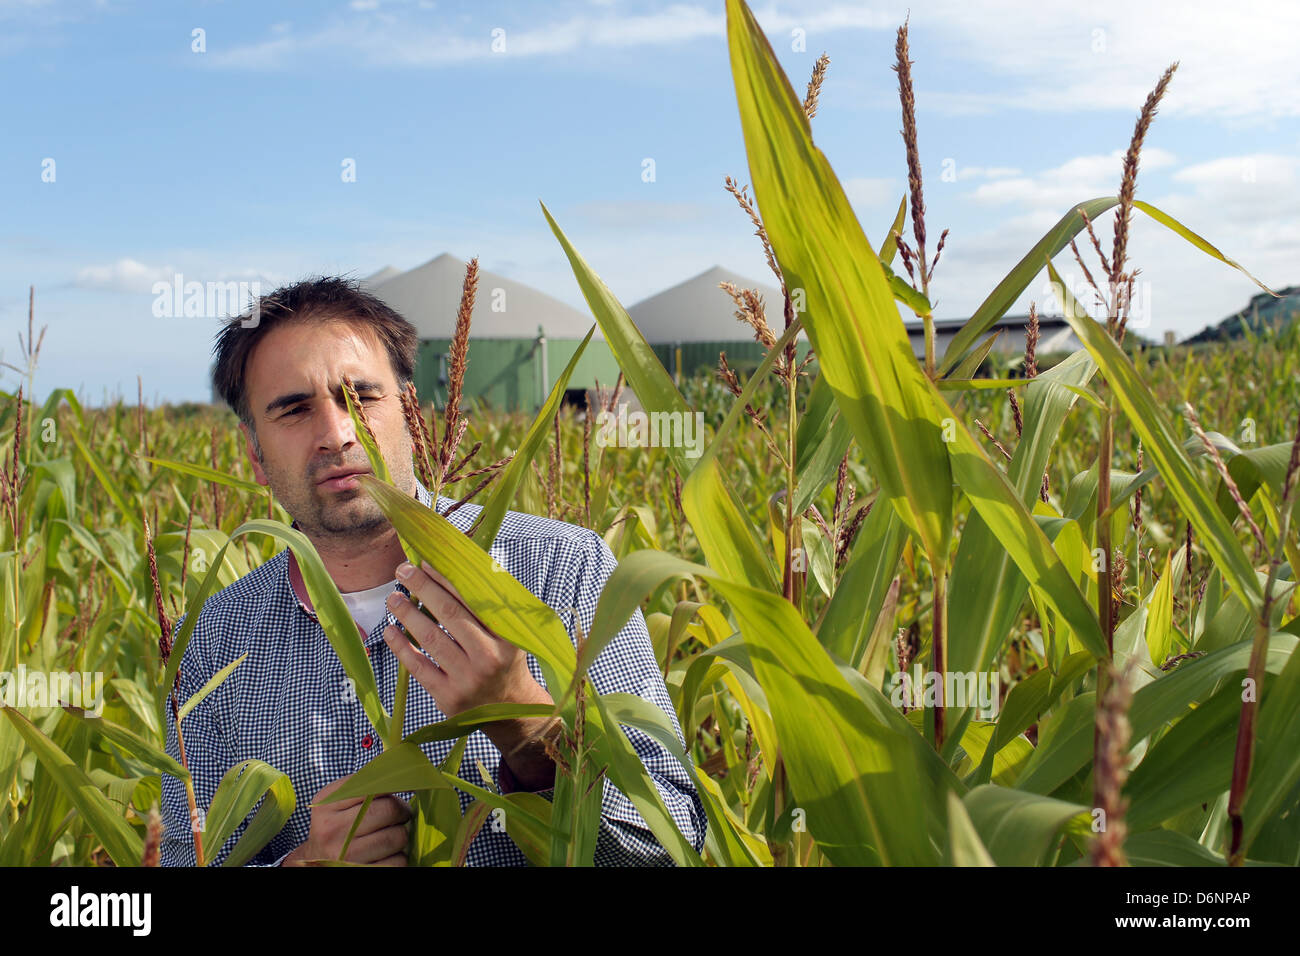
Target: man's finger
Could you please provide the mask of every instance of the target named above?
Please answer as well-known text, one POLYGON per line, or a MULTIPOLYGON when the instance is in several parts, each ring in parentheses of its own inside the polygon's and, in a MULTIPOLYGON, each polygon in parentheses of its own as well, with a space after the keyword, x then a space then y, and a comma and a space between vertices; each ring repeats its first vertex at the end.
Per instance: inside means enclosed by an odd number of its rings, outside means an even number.
POLYGON ((356 837, 375 832, 393 826, 403 826, 412 817, 408 806, 392 797, 377 797, 372 803, 363 819, 357 828, 356 837))
POLYGON ((404 853, 409 842, 409 836, 404 826, 389 826, 354 838, 349 848, 346 858, 348 862, 361 863, 370 863, 389 858, 394 855, 404 853))
POLYGON ((430 579, 444 589, 453 599, 468 609, 468 605, 463 598, 447 578, 440 573, 427 562, 423 562, 421 568, 430 579))
MULTIPOLYGON (((464 648, 416 606, 410 599, 395 590, 388 598, 388 607, 400 623, 433 658, 441 663, 445 661, 453 664, 465 655, 464 648)), ((441 618, 464 633, 464 627, 459 627, 460 619, 456 618, 441 618)))
POLYGON ((419 600, 441 625, 457 640, 468 639, 472 641, 491 635, 488 630, 444 577, 433 570, 427 562, 419 569, 415 569, 404 583, 414 599, 419 600))
POLYGON ((493 643, 501 640, 473 612, 450 582, 425 561, 417 573, 413 574, 407 585, 413 596, 420 600, 434 615, 469 658, 477 657, 489 649, 493 643))
POLYGON ((383 630, 383 638, 398 660, 416 680, 437 698, 436 686, 447 674, 428 656, 414 648, 398 628, 390 625, 383 630))

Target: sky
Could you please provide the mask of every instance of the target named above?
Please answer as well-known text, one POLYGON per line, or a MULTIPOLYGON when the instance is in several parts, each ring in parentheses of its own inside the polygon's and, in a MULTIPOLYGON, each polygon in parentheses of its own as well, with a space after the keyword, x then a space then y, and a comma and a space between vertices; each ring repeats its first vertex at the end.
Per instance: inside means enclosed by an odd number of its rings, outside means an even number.
MULTIPOLYGON (((317 3, 0 0, 0 74, 4 140, 0 150, 0 360, 22 368, 30 285, 35 287, 35 329, 47 326, 34 382, 37 397, 67 386, 91 404, 136 396, 139 375, 147 402, 208 401, 211 346, 221 316, 169 315, 155 282, 258 282, 263 291, 315 274, 363 277, 389 265, 407 270, 449 251, 587 311, 569 266, 541 211, 541 201, 625 306, 717 265, 771 285, 759 242, 722 181, 750 182, 725 41, 724 2, 359 0, 317 3)), ((1274 289, 1300 282, 1300 3, 964 0, 758 2, 750 4, 796 90, 802 91, 819 53, 831 58, 812 132, 850 197, 869 241, 878 246, 907 185, 894 59, 895 30, 909 17, 928 240, 950 230, 931 288, 937 318, 966 318, 1051 225, 1077 202, 1114 193, 1140 104, 1171 61, 1180 63, 1143 150, 1136 195, 1183 221, 1274 289)), ((1142 335, 1185 337, 1243 307, 1258 286, 1136 213, 1129 259, 1141 269, 1136 297, 1142 335)), ((1038 279, 1012 310, 1050 309, 1052 294, 1038 279)), ((1084 281, 1068 250, 1055 263, 1074 286, 1084 281)), ((20 376, 2 369, 0 388, 16 389, 20 376)), ((1109 249, 1110 215, 1098 231, 1109 249)))

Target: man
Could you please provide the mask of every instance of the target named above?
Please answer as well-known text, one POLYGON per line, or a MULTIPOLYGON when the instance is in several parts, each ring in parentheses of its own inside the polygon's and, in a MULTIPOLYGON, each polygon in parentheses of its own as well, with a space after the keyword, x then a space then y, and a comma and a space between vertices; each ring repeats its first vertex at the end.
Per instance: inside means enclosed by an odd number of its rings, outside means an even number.
MULTIPOLYGON (((357 438, 339 385, 346 374, 352 378, 396 485, 430 507, 432 496, 414 477, 411 441, 398 396, 413 374, 418 335, 412 325, 377 298, 338 278, 290 285, 260 299, 253 314, 230 321, 218 336, 213 382, 239 416, 256 480, 269 488, 314 546, 356 618, 386 709, 392 711, 399 661, 412 673, 403 733, 493 702, 553 703, 536 659, 483 628, 434 568, 407 565, 395 531, 354 476, 371 471, 357 438), (444 631, 414 605, 413 599, 433 611, 444 631), (399 623, 422 645, 421 654, 396 627, 399 623)), ((244 759, 258 758, 289 775, 298 807, 281 832, 250 862, 275 866, 338 857, 363 801, 347 800, 310 807, 380 753, 380 742, 312 609, 296 560, 288 548, 205 602, 180 667, 179 703, 184 703, 218 671, 246 653, 248 658, 181 721, 181 741, 201 812, 207 809, 224 772, 244 759)), ((599 534, 563 522, 509 511, 490 551, 498 563, 558 613, 572 636, 589 631, 601 589, 617 562, 599 534)), ((471 735, 459 775, 478 782, 480 760, 503 793, 524 790, 552 797, 555 767, 538 735, 546 719, 490 723, 471 735)), ((681 734, 639 609, 588 671, 596 691, 638 693, 666 711, 681 734)), ((671 860, 627 797, 605 780, 596 864, 671 865, 671 860)), ((626 730, 680 829, 698 850, 703 846, 706 817, 689 776, 662 746, 638 730, 626 730)), ((354 862, 405 865, 410 795, 376 796, 352 839, 346 859, 354 862)), ((193 865, 196 858, 186 792, 181 780, 163 775, 163 865, 193 865)), ((524 865, 527 859, 501 828, 488 825, 473 840, 466 859, 470 865, 524 865)), ((204 847, 207 863, 226 859, 252 815, 222 847, 204 847)), ((449 515, 450 522, 466 531, 481 508, 467 504, 449 515)), ((447 758, 452 740, 422 745, 435 764, 447 758)), ((168 712, 167 751, 180 759, 175 722, 168 712)), ((436 510, 445 511, 453 499, 439 497, 436 510)), ((460 792, 462 814, 471 799, 460 792)))

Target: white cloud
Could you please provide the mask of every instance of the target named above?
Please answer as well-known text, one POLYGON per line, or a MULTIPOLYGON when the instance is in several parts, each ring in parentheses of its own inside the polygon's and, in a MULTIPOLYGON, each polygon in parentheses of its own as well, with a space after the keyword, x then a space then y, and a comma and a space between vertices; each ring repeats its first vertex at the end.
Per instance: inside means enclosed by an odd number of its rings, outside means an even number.
POLYGON ((901 181, 891 178, 854 177, 841 181, 844 191, 851 204, 860 211, 883 205, 896 205, 898 200, 906 190, 901 181))
MULTIPOLYGON (((1059 166, 1032 176, 1017 175, 994 179, 980 184, 969 194, 978 202, 993 205, 1017 203, 1049 211, 1053 221, 1073 204, 1096 196, 1113 194, 1118 190, 1122 176, 1124 149, 1104 155, 1096 154, 1076 157, 1059 166)), ((1153 147, 1143 150, 1139 163, 1139 182, 1143 171, 1170 167, 1175 163, 1175 155, 1165 150, 1153 147)))
POLYGON ((178 268, 171 265, 149 265, 131 258, 121 258, 111 263, 86 266, 78 270, 71 284, 74 288, 130 294, 152 295, 155 283, 165 283, 170 287, 179 279, 182 284, 192 282, 257 282, 268 287, 287 281, 288 276, 251 268, 238 269, 203 267, 178 268))
POLYGON ((276 69, 294 66, 296 62, 313 56, 356 58, 369 65, 435 68, 491 58, 553 56, 567 54, 583 47, 626 47, 686 42, 702 36, 723 36, 723 18, 702 8, 677 4, 649 15, 579 14, 531 28, 516 28, 508 21, 484 25, 477 33, 458 33, 413 22, 395 15, 370 16, 372 9, 352 3, 353 17, 335 20, 313 31, 214 51, 205 58, 204 65, 235 69, 276 69), (498 35, 505 48, 499 52, 493 49, 494 30, 505 31, 498 35))
POLYGON ((767 32, 786 32, 799 27, 810 34, 838 29, 896 30, 906 13, 901 8, 893 11, 873 10, 861 4, 848 5, 834 4, 799 15, 778 14, 773 3, 765 8, 754 2, 751 6, 760 25, 767 32))
MULTIPOLYGON (((604 13, 580 12, 529 28, 516 28, 509 22, 486 24, 476 33, 450 33, 444 28, 432 29, 394 14, 376 14, 377 0, 351 0, 353 15, 297 36, 257 41, 228 49, 209 52, 203 65, 237 69, 271 69, 292 66, 295 60, 314 55, 353 56, 371 65, 433 68, 503 56, 520 57, 559 56, 581 49, 614 49, 681 44, 704 38, 721 41, 725 38, 726 20, 716 5, 676 3, 644 13, 618 12, 613 4, 592 3, 604 13), (494 51, 492 29, 504 30, 504 52, 494 51)), ((800 29, 810 36, 835 30, 896 28, 900 15, 872 11, 856 5, 834 4, 794 15, 779 12, 773 7, 754 11, 763 29, 774 36, 800 29)))
MULTIPOLYGON (((1273 153, 1224 156, 1180 167, 1172 153, 1154 149, 1143 151, 1142 169, 1166 169, 1160 191, 1143 190, 1139 172, 1139 195, 1195 231, 1275 289, 1296 282, 1295 264, 1300 255, 1300 158, 1273 153)), ((957 229, 950 238, 932 288, 940 317, 966 317, 1073 203, 1095 196, 1116 194, 1123 152, 1109 154, 1080 156, 1048 170, 994 180, 974 181, 965 195, 996 210, 985 231, 970 234, 957 229)), ((1136 295, 1145 311, 1139 332, 1158 341, 1167 329, 1183 337, 1240 309, 1259 289, 1241 273, 1212 259, 1145 215, 1135 212, 1131 221, 1128 266, 1140 269, 1136 295)), ((1058 310, 1052 293, 1041 275, 1009 311, 1025 312, 1031 299, 1046 313, 1058 310)), ((1092 296, 1068 248, 1055 263, 1080 300, 1089 306, 1092 296)), ((1096 226, 1103 250, 1110 251, 1114 219, 1108 212, 1096 226)), ((1078 243, 1088 268, 1099 278, 1100 269, 1086 239, 1078 243)))
POLYGON ((955 112, 1000 111, 1016 106, 1055 112, 1102 109, 1136 110, 1169 63, 1181 63, 1160 109, 1168 112, 1245 119, 1300 116, 1300 57, 1295 57, 1293 38, 1300 34, 1300 6, 1287 0, 1237 4, 1228 9, 1216 0, 1163 0, 1135 3, 1130 0, 1095 0, 1087 4, 987 0, 975 5, 963 0, 939 0, 913 12, 912 34, 928 30, 943 37, 964 62, 946 62, 949 71, 940 84, 933 81, 939 67, 918 70, 918 83, 943 87, 944 96, 926 96, 928 106, 955 112), (962 68, 973 63, 977 72, 1007 79, 1011 86, 988 93, 965 93, 962 68))
POLYGON ((1284 191, 1283 196, 1274 198, 1293 198, 1300 173, 1300 158, 1277 154, 1258 153, 1247 155, 1224 157, 1188 166, 1175 172, 1172 177, 1175 181, 1190 183, 1201 193, 1228 191, 1237 194, 1255 192, 1257 186, 1284 191))
POLYGON ((1276 248, 1275 236, 1283 236, 1300 218, 1300 158, 1276 154, 1259 153, 1221 158, 1189 166, 1174 173, 1171 179, 1190 188, 1191 192, 1169 196, 1170 213, 1177 216, 1175 210, 1213 215, 1215 222, 1238 227, 1254 236, 1264 250, 1276 248))
MULTIPOLYGON (((1152 202, 1218 247, 1227 256, 1235 259, 1274 289, 1297 283, 1296 265, 1300 258, 1300 158, 1275 154, 1261 153, 1218 158, 1186 167, 1173 174, 1173 181, 1190 189, 1153 198, 1152 202)), ((1217 269, 1236 287, 1251 295, 1249 280, 1235 278, 1237 274, 1210 262, 1209 269, 1217 269)), ((1160 230, 1162 245, 1189 248, 1170 234, 1160 230)), ((1240 308, 1244 300, 1231 308, 1240 308)))
POLYGON ((172 266, 150 266, 130 258, 122 258, 110 264, 86 266, 77 272, 73 284, 79 288, 128 293, 148 293, 156 281, 170 282, 175 271, 172 266))
MULTIPOLYGON (((927 108, 951 114, 992 113, 1014 107, 1059 112, 1101 109, 1135 111, 1166 67, 1176 59, 1181 65, 1161 107, 1170 112, 1251 121, 1300 115, 1300 62, 1289 39, 1300 35, 1300 4, 1284 0, 1237 5, 1227 12, 1217 0, 1095 0, 1088 4, 1015 0, 936 0, 911 12, 913 51, 920 63, 916 78, 927 108), (944 51, 940 61, 931 52, 937 43, 944 51)), ((281 68, 307 57, 354 58, 370 65, 435 68, 493 57, 491 27, 505 28, 505 55, 517 57, 562 56, 578 50, 665 46, 725 37, 725 17, 717 3, 675 3, 633 11, 608 3, 555 5, 551 21, 517 29, 522 17, 469 32, 451 32, 391 6, 379 11, 376 0, 352 0, 351 10, 314 29, 291 37, 267 38, 207 54, 203 65, 241 69, 281 68)), ((892 31, 908 13, 906 9, 831 2, 805 4, 801 13, 786 12, 789 5, 755 2, 755 16, 778 49, 799 28, 814 45, 818 34, 850 30, 892 31)))

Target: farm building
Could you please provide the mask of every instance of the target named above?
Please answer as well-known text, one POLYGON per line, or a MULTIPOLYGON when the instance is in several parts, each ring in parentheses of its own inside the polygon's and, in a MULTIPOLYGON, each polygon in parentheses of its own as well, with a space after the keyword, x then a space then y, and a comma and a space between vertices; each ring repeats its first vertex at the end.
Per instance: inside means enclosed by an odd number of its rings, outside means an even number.
MULTIPOLYGON (((464 392, 466 400, 481 399, 497 409, 536 411, 596 319, 525 284, 480 269, 471 324, 469 357, 464 392)), ((412 322, 421 336, 415 383, 422 400, 444 402, 446 395, 447 358, 453 335, 466 267, 465 261, 445 253, 407 272, 386 269, 363 281, 369 290, 412 322)), ((618 367, 598 327, 569 381, 570 399, 580 403, 583 391, 594 387, 597 381, 611 387, 618 375, 618 367)))
MULTIPOLYGON (((669 372, 689 376, 699 369, 717 368, 719 352, 726 351, 729 364, 742 370, 756 366, 764 354, 762 346, 754 339, 748 326, 736 318, 734 302, 718 285, 722 282, 732 282, 739 288, 757 290, 763 298, 768 324, 779 337, 784 327, 783 300, 779 288, 750 280, 717 266, 644 300, 628 308, 628 312, 669 372)), ((1039 353, 1070 352, 1082 347, 1062 316, 1040 316, 1039 353)), ((1002 331, 993 346, 993 354, 1018 354, 1024 351, 1024 330, 1028 320, 1027 314, 1002 317, 986 335, 998 330, 1002 331)), ((966 323, 967 318, 935 320, 935 353, 940 358, 959 329, 966 323)), ((904 323, 916 357, 924 356, 924 326, 919 320, 904 323)), ((797 340, 800 360, 806 355, 810 343, 801 331, 797 340)))
MULTIPOLYGON (((466 401, 481 399, 496 409, 536 412, 595 320, 592 316, 517 281, 480 269, 471 329, 469 361, 464 391, 466 401)), ((675 380, 718 367, 719 353, 725 351, 730 365, 744 373, 753 369, 765 354, 748 325, 737 318, 735 304, 719 283, 757 291, 762 297, 768 324, 779 337, 784 328, 783 299, 779 289, 716 266, 630 306, 627 312, 675 380)), ((464 261, 445 253, 407 272, 389 266, 361 280, 361 284, 414 323, 421 337, 416 373, 416 388, 424 401, 445 402, 447 362, 466 266, 464 261)), ((597 327, 569 383, 567 400, 581 405, 583 393, 599 384, 607 388, 618 378, 619 367, 597 327)), ((1081 347, 1062 317, 1041 316, 1039 353, 1071 351, 1081 347)), ((1002 331, 993 348, 997 355, 1022 353, 1027 316, 1005 316, 993 328, 1002 331)), ((941 356, 966 319, 936 320, 936 356, 941 356)), ((917 321, 905 323, 916 356, 924 356, 923 325, 917 321)), ((796 340, 800 360, 811 346, 802 331, 796 340)), ((635 396, 625 389, 626 401, 637 408, 635 396)))
MULTIPOLYGON (((466 397, 483 397, 494 406, 535 411, 595 319, 524 284, 481 270, 471 330, 470 358, 465 389, 466 397), (538 344, 544 335, 545 351, 538 344)), ((784 327, 781 292, 716 266, 629 308, 628 313, 670 373, 689 377, 696 369, 717 367, 719 352, 725 350, 732 365, 742 370, 756 365, 764 352, 746 324, 735 318, 736 305, 718 283, 733 282, 739 288, 756 289, 763 297, 769 324, 778 335, 784 327)), ((466 264, 447 253, 409 272, 394 274, 390 267, 362 281, 371 291, 412 321, 420 331, 422 342, 415 383, 422 397, 440 400, 445 396, 445 368, 466 264)), ((571 400, 578 401, 583 390, 612 385, 620 371, 598 328, 570 382, 571 400)), ((799 357, 809 349, 805 334, 799 334, 799 357)), ((636 398, 624 391, 631 404, 636 398)))
MULTIPOLYGON (((467 403, 479 398, 499 410, 537 411, 596 319, 524 284, 480 269, 471 326, 469 358, 463 396, 467 403)), ((420 340, 415 377, 416 388, 423 402, 436 401, 441 408, 446 399, 447 359, 455 326, 467 262, 445 253, 407 272, 388 266, 358 281, 360 286, 393 307, 418 329, 420 340)), ((583 393, 597 384, 612 387, 620 372, 598 326, 570 380, 566 400, 581 404, 583 393)), ((223 401, 213 387, 211 402, 223 401)))
MULTIPOLYGON (((976 341, 977 346, 996 331, 1000 332, 991 350, 993 355, 1021 355, 1025 348, 1025 331, 1028 324, 1028 315, 1007 315, 1000 319, 976 341)), ((1083 347, 1062 315, 1040 315, 1038 353, 1043 355, 1062 352, 1072 352, 1083 347)), ((942 358, 955 335, 967 322, 969 317, 935 321, 935 361, 942 358)), ((915 354, 919 359, 924 357, 924 324, 918 320, 905 324, 915 354)))
MULTIPOLYGON (((757 365, 765 353, 747 324, 736 317, 736 307, 731 297, 718 284, 731 281, 738 289, 753 289, 762 296, 768 325, 778 337, 784 332, 783 298, 778 288, 744 278, 717 265, 699 274, 630 306, 627 312, 673 377, 689 377, 700 369, 717 368, 720 351, 726 351, 729 365, 738 369, 750 369, 757 365)), ((801 360, 810 346, 802 330, 797 337, 798 355, 801 360)))

